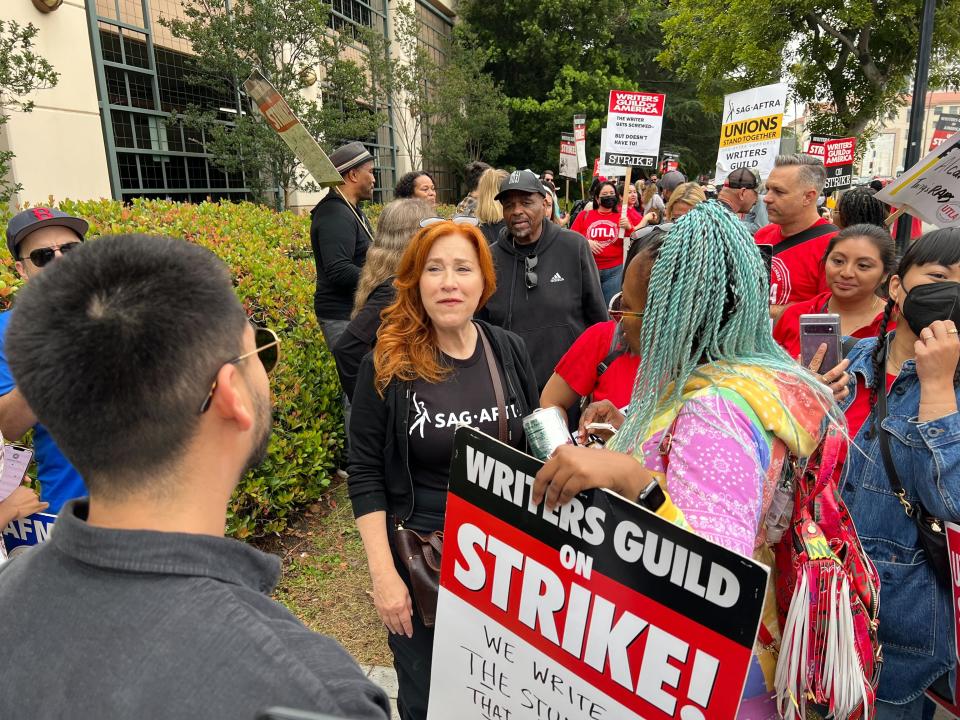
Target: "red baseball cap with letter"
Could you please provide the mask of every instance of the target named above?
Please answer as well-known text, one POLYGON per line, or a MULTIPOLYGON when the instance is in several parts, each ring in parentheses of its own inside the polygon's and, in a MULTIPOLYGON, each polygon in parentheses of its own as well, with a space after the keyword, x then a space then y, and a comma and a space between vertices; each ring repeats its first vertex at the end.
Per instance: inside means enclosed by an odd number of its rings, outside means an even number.
POLYGON ((28 235, 34 231, 47 226, 59 226, 67 228, 75 232, 82 241, 90 225, 81 218, 73 216, 54 208, 42 207, 34 207, 20 212, 9 221, 6 230, 7 247, 13 259, 19 259, 17 248, 22 241, 28 235))

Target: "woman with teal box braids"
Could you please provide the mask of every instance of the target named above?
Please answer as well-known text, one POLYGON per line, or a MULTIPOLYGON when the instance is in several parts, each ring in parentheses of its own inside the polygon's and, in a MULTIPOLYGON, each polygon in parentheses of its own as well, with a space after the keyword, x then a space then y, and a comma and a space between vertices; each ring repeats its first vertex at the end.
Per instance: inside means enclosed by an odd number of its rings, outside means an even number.
MULTIPOLYGON (((566 502, 581 490, 601 486, 640 502, 664 517, 716 543, 741 554, 770 562, 763 521, 788 453, 804 459, 815 449, 828 422, 844 427, 843 415, 828 388, 788 356, 771 337, 765 264, 752 239, 735 216, 713 201, 698 205, 677 222, 655 250, 655 263, 631 262, 624 275, 624 301, 642 323, 640 363, 626 417, 605 416, 620 428, 604 450, 561 446, 536 477, 533 501, 545 499, 549 507, 566 502), (644 500, 657 497, 657 508, 644 500), (661 493, 649 493, 655 482, 661 493), (669 432, 672 441, 660 443, 669 432)), ((773 695, 773 667, 765 661, 753 663, 739 716, 759 719, 778 716, 773 695)))

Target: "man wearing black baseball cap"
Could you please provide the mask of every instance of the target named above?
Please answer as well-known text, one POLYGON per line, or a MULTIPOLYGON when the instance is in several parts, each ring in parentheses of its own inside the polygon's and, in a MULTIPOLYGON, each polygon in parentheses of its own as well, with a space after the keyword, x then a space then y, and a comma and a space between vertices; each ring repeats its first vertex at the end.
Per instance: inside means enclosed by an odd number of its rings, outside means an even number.
POLYGON ((747 168, 736 168, 728 175, 718 193, 717 200, 738 216, 748 212, 753 208, 759 197, 760 180, 754 172, 747 168))
MULTIPOLYGON (((0 430, 5 438, 12 440, 21 438, 30 428, 34 429, 33 442, 41 490, 41 500, 50 504, 47 512, 58 513, 62 505, 70 499, 87 496, 87 491, 81 476, 63 455, 46 429, 38 423, 36 417, 17 387, 8 365, 5 350, 6 333, 12 311, 0 312, 0 430)), ((53 208, 37 207, 21 211, 9 221, 6 231, 7 247, 16 262, 16 270, 26 282, 41 273, 48 264, 80 246, 89 227, 86 221, 53 208)))
POLYGON ((608 319, 596 264, 585 238, 578 233, 564 229, 546 218, 546 190, 537 176, 529 170, 517 170, 505 178, 495 199, 502 204, 505 226, 491 250, 497 272, 497 289, 480 313, 481 317, 519 335, 524 339, 532 360, 539 388, 542 389, 552 374, 557 362, 586 327, 608 319))

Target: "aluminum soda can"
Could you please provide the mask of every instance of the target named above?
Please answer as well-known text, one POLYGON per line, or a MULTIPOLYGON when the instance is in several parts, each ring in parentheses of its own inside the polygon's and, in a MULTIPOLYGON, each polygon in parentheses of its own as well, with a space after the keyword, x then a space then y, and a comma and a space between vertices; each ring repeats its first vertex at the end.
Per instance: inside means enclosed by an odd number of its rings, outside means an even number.
POLYGON ((542 461, 546 461, 559 446, 566 444, 574 445, 574 443, 562 414, 556 406, 538 409, 522 419, 523 426, 527 441, 533 455, 542 461))

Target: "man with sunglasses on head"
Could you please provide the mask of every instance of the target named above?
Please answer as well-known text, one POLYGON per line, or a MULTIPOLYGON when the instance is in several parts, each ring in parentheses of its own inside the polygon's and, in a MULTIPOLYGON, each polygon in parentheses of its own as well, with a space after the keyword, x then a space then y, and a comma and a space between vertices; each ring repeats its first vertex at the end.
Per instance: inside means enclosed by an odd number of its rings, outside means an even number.
POLYGON ((533 363, 539 390, 543 389, 559 360, 585 328, 608 319, 597 267, 585 238, 578 233, 564 229, 547 219, 545 200, 547 192, 538 177, 528 169, 514 172, 505 178, 495 199, 502 204, 505 226, 491 250, 497 272, 497 289, 481 312, 482 318, 518 334, 525 342, 533 363))
MULTIPOLYGON (((41 491, 41 500, 50 504, 46 512, 57 514, 64 502, 87 494, 82 477, 61 452, 45 427, 40 423, 17 387, 7 362, 5 342, 11 311, 0 313, 0 431, 7 440, 17 440, 33 428, 33 443, 41 491)), ((51 262, 80 247, 88 228, 87 221, 53 208, 37 207, 21 211, 9 221, 6 231, 7 247, 16 264, 16 269, 25 282, 29 283, 48 267, 51 262)))
POLYGON ((243 474, 265 458, 271 427, 271 399, 268 372, 278 360, 279 342, 274 332, 251 325, 234 291, 227 267, 206 249, 174 238, 129 235, 100 238, 30 281, 20 294, 6 334, 9 363, 24 397, 87 482, 90 497, 67 502, 48 541, 0 568, 0 647, 17 649, 16 661, 4 667, 0 717, 221 719, 252 718, 264 707, 282 706, 360 720, 389 718, 388 700, 335 640, 312 632, 270 596, 280 576, 280 559, 223 535, 228 503, 243 474))

